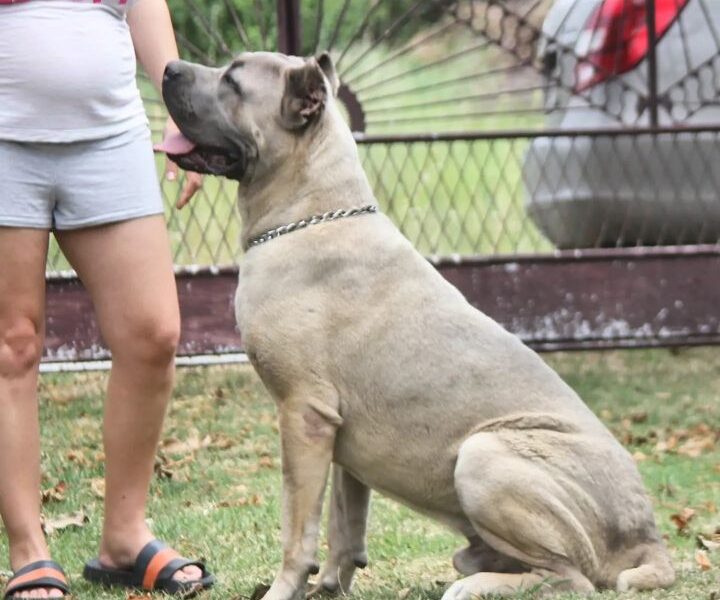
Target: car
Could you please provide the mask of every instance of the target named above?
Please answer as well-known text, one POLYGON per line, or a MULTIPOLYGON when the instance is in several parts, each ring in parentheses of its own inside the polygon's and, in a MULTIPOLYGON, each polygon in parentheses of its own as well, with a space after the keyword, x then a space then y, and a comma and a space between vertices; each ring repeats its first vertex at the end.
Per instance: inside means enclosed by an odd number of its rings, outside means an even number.
POLYGON ((525 154, 522 173, 526 191, 526 210, 535 224, 557 248, 573 248, 718 243, 720 234, 720 0, 655 0, 658 128, 692 127, 692 132, 653 133, 649 78, 648 13, 646 0, 557 0, 551 7, 543 23, 537 54, 548 83, 545 94, 546 126, 555 133, 533 138, 525 154), (613 131, 607 134, 577 135, 587 129, 613 131), (618 130, 633 130, 619 135, 618 130))

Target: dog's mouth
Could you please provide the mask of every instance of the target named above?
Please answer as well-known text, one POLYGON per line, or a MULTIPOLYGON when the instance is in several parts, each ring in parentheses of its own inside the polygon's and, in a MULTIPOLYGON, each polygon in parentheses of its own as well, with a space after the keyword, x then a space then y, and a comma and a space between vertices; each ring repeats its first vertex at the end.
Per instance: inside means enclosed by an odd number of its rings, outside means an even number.
POLYGON ((237 179, 241 178, 245 172, 247 165, 247 158, 244 153, 231 151, 227 149, 197 144, 186 137, 181 133, 176 133, 165 137, 161 143, 154 146, 155 151, 165 152, 170 159, 185 170, 237 179))

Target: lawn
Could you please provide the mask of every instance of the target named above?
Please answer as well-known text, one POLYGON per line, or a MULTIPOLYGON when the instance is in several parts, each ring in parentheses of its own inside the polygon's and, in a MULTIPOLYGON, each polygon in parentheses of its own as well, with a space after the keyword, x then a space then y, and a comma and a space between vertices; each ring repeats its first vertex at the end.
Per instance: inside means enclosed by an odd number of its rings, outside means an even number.
MULTIPOLYGON (((280 559, 278 510, 281 478, 278 459, 278 438, 273 404, 250 368, 239 366, 181 369, 157 465, 157 476, 153 484, 150 516, 155 533, 188 554, 205 557, 219 576, 220 584, 207 598, 227 600, 248 597, 256 583, 270 580, 280 559)), ((698 552, 698 534, 709 536, 720 526, 720 351, 714 348, 673 351, 660 350, 545 355, 546 359, 573 385, 635 456, 654 501, 658 523, 672 551, 680 575, 671 591, 625 597, 677 600, 709 600, 720 596, 720 550, 698 552)), ((78 599, 124 599, 127 594, 94 590, 79 579, 83 561, 94 554, 100 528, 102 501, 102 456, 100 424, 104 373, 43 375, 41 386, 44 510, 48 524, 56 526, 64 515, 80 515, 80 525, 58 529, 48 536, 55 558, 67 567, 78 599)), ((446 584, 455 578, 449 559, 463 541, 437 524, 377 495, 373 501, 369 539, 370 566, 360 573, 353 597, 359 600, 402 599, 439 599, 446 584)), ((0 537, 0 556, 6 557, 6 541, 0 537)), ((601 596, 609 600, 617 596, 610 591, 601 596)))

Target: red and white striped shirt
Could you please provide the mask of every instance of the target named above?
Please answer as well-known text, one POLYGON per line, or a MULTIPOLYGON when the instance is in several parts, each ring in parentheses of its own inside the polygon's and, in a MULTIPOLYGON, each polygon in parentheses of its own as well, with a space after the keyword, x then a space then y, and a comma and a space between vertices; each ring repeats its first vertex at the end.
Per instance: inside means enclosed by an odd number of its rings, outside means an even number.
POLYGON ((0 140, 35 142, 69 142, 103 138, 122 133, 147 122, 142 102, 136 83, 136 59, 126 17, 127 12, 138 0, 0 0, 0 140))

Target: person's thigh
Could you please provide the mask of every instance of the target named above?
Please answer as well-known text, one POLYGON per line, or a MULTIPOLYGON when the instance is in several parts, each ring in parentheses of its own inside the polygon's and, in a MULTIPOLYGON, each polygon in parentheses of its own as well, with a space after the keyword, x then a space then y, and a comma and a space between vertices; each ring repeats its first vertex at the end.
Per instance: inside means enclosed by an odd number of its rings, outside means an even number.
POLYGON ((104 339, 114 353, 140 351, 144 348, 160 345, 172 346, 177 337, 179 328, 179 308, 168 236, 164 216, 155 215, 92 228, 61 231, 55 231, 59 244, 91 295, 104 339))

